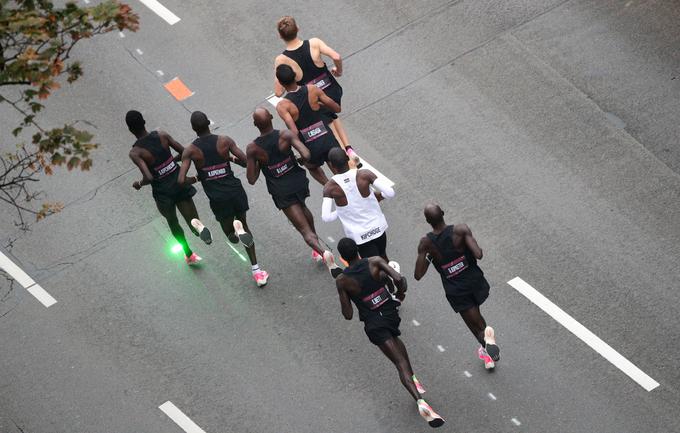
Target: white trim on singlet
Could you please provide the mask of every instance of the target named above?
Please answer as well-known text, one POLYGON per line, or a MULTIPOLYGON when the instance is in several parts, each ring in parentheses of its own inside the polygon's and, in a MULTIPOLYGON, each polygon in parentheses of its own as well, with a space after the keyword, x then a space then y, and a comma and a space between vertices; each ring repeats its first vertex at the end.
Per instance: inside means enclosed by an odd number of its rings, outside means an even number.
POLYGON ((334 175, 332 178, 342 189, 346 197, 348 204, 344 206, 336 206, 337 215, 342 223, 346 236, 352 239, 359 245, 366 243, 379 237, 385 232, 388 227, 385 217, 381 210, 379 203, 372 191, 368 197, 363 197, 358 189, 356 179, 357 173, 357 169, 351 169, 344 173, 334 175))

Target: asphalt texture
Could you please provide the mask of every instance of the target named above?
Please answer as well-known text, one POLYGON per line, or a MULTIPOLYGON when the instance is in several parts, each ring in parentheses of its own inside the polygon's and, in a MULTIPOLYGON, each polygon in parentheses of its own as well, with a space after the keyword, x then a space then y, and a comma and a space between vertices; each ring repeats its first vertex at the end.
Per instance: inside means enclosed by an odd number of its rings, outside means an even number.
MULTIPOLYGON (((157 406, 170 400, 207 432, 416 432, 429 430, 387 359, 368 341, 359 322, 343 320, 333 282, 323 266, 311 263, 309 249, 272 202, 262 179, 247 190, 251 209, 247 217, 256 240, 259 263, 272 274, 266 289, 255 288, 248 266, 227 245, 201 190, 195 198, 202 220, 212 228, 215 240, 210 247, 189 235, 192 248, 205 259, 200 269, 190 269, 168 249, 172 238, 147 189, 136 191, 130 185, 141 177, 126 156, 133 139, 123 123, 127 109, 143 111, 149 128, 163 128, 184 144, 193 139, 188 113, 202 109, 215 123, 214 132, 231 136, 242 148, 257 135, 249 114, 272 93, 273 57, 283 49, 274 24, 284 13, 296 16, 303 37, 320 36, 345 57, 343 118, 352 144, 362 156, 396 183, 397 196, 382 205, 389 221, 388 252, 409 279, 410 288, 401 311, 403 339, 430 404, 448 421, 441 432, 678 432, 680 329, 679 263, 680 251, 680 105, 680 9, 676 2, 580 0, 267 2, 262 0, 225 2, 162 0, 182 20, 172 27, 138 2, 131 3, 141 17, 141 31, 121 37, 116 33, 82 43, 74 54, 85 62, 85 76, 50 99, 44 122, 55 125, 77 118, 91 122, 101 145, 90 173, 58 173, 39 182, 47 199, 65 202, 64 211, 36 224, 26 233, 16 231, 11 209, 1 207, 2 250, 59 301, 48 309, 10 279, 0 283, 0 433, 182 432, 157 406), (412 277, 418 239, 428 230, 421 209, 429 199, 442 203, 448 222, 469 224, 485 252, 481 264, 493 288, 482 314, 496 328, 502 359, 490 374, 476 357, 476 342, 446 302, 434 270, 418 283, 412 277), (506 283, 518 275, 661 384, 649 393, 506 283), (161 85, 178 75, 195 94, 180 104, 161 85)), ((340 224, 320 221, 321 188, 313 182, 309 202, 324 240, 341 238, 340 224)), ((8 116, 2 116, 3 143, 8 141, 8 116)), ((244 169, 235 170, 245 184, 244 169)))

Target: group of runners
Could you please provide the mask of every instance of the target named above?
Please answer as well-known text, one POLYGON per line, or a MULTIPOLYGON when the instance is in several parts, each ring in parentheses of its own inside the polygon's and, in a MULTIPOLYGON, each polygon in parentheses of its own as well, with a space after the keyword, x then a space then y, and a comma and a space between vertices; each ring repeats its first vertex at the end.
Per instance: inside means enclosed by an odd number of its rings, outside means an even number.
MULTIPOLYGON (((397 262, 389 260, 386 250, 388 225, 379 201, 395 198, 394 188, 388 180, 362 167, 361 159, 352 148, 337 113, 341 111, 342 89, 335 77, 342 76, 342 57, 319 38, 303 40, 298 37, 298 26, 292 17, 284 16, 277 23, 279 34, 287 48, 275 60, 275 94, 283 97, 275 108, 288 130, 278 130, 273 127, 273 115, 264 107, 257 108, 251 117, 260 134, 242 151, 230 137, 212 134, 208 117, 200 111, 191 113, 190 122, 197 138, 185 148, 164 131, 147 131, 143 115, 133 109, 124 116, 128 129, 137 138, 129 155, 142 174, 142 180, 133 182, 134 189, 150 184, 157 209, 167 221, 173 236, 182 247, 187 265, 194 266, 202 260, 190 247, 177 217, 178 210, 194 235, 209 245, 213 240, 212 233, 200 220, 193 198, 197 191, 192 184, 200 181, 216 219, 230 242, 243 244, 250 260, 253 281, 261 287, 267 284, 269 275, 257 262, 254 238, 247 223, 248 199, 240 179, 233 174, 232 163, 245 167, 248 183, 254 185, 262 173, 275 207, 282 211, 311 249, 312 260, 325 263, 336 284, 342 315, 348 320, 352 320, 354 303, 369 340, 378 347, 396 367, 401 381, 416 402, 419 413, 433 427, 443 426, 444 420, 423 398, 425 390, 414 374, 399 328, 399 307, 405 298, 407 283, 397 262), (310 193, 306 171, 323 186, 322 219, 325 223, 340 219, 346 236, 337 243, 337 250, 346 266, 341 269, 329 247, 325 249, 316 232, 313 215, 305 202, 310 193), (326 66, 323 55, 334 61, 331 70, 326 66), (330 180, 322 168, 325 163, 332 174, 330 180), (197 176, 187 175, 193 163, 197 176)), ((493 369, 500 356, 493 328, 487 325, 479 307, 488 297, 489 285, 477 263, 484 253, 466 224, 446 225, 442 208, 433 202, 424 208, 424 217, 433 229, 420 240, 414 275, 420 281, 432 263, 440 275, 447 299, 454 311, 459 313, 479 344, 477 354, 487 369, 493 369)))

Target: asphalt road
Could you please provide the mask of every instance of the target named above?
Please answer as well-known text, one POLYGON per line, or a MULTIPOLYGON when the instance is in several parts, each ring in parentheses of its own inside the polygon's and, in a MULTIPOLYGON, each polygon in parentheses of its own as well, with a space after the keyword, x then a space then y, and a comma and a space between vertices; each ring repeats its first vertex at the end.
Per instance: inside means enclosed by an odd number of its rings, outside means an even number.
MULTIPOLYGON (((130 186, 139 176, 126 156, 133 139, 122 121, 127 109, 140 109, 151 128, 160 127, 185 143, 192 139, 188 113, 199 108, 215 121, 215 132, 232 136, 242 148, 257 134, 248 116, 272 91, 272 59, 282 48, 274 24, 283 13, 295 15, 305 37, 320 36, 345 56, 343 119, 357 152, 396 183, 397 197, 383 205, 390 224, 388 251, 412 282, 401 314, 403 337, 429 402, 448 420, 443 432, 679 432, 680 301, 678 293, 680 245, 680 105, 680 8, 675 1, 420 1, 268 2, 260 0, 225 2, 162 0, 182 20, 171 26, 137 1, 132 3, 141 17, 141 31, 123 37, 115 33, 80 45, 76 55, 85 61, 86 76, 51 99, 47 123, 82 118, 94 123, 101 146, 92 172, 52 176, 40 183, 49 199, 66 202, 66 210, 18 234, 9 209, 0 208, 3 250, 59 302, 47 309, 15 282, 0 282, 0 433, 51 433, 182 432, 158 407, 170 400, 206 432, 415 432, 428 430, 388 361, 368 342, 358 321, 343 321, 332 281, 323 267, 310 262, 308 248, 271 201, 263 182, 246 188, 250 199, 249 221, 256 238, 259 261, 272 275, 266 289, 255 289, 246 264, 226 244, 201 193, 195 197, 202 219, 212 227, 216 240, 210 247, 191 237, 191 245, 205 259, 202 269, 188 269, 180 256, 168 252, 170 235, 147 190, 135 191, 130 186), (469 223, 486 255, 481 263, 493 288, 482 312, 496 329, 503 357, 494 373, 487 373, 475 355, 476 343, 446 302, 434 272, 418 283, 411 279, 417 241, 428 230, 420 212, 425 201, 440 201, 451 223, 469 223), (661 384, 649 393, 506 283, 518 275, 661 384), (177 75, 195 94, 179 104, 161 85, 177 75)), ((340 224, 323 224, 320 219, 321 189, 314 183, 309 203, 324 239, 341 237, 340 224)))

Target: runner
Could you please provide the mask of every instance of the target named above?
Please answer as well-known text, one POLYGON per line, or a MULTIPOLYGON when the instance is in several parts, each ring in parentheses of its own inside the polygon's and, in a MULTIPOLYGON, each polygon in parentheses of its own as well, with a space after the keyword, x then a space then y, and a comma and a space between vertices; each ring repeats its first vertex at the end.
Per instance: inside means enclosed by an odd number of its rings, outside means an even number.
POLYGON ((137 191, 144 185, 151 184, 153 197, 159 211, 167 221, 173 236, 182 247, 187 265, 194 265, 198 263, 203 259, 190 249, 177 217, 176 209, 178 209, 194 234, 198 235, 208 245, 212 242, 212 237, 209 229, 200 222, 196 208, 192 198, 197 190, 192 186, 183 186, 178 184, 178 176, 179 172, 177 162, 180 158, 185 148, 164 131, 153 131, 149 133, 145 127, 145 120, 140 112, 133 110, 126 112, 125 120, 129 130, 137 139, 128 155, 141 172, 143 177, 141 181, 134 181, 133 186, 137 191), (170 148, 171 147, 179 154, 173 158, 170 148))
POLYGON ((432 409, 422 396, 425 391, 413 372, 405 346, 399 337, 401 334, 399 329, 400 319, 398 311, 399 303, 394 301, 384 285, 391 279, 397 287, 396 297, 403 301, 407 287, 406 279, 391 267, 380 257, 363 258, 359 256, 358 246, 352 239, 344 238, 338 242, 338 252, 349 265, 335 280, 343 315, 346 320, 352 320, 353 310, 351 303, 355 303, 359 316, 359 320, 364 322, 364 330, 370 341, 377 346, 397 368, 401 382, 416 401, 419 414, 433 427, 440 427, 445 421, 432 409))
MULTIPOLYGON (((360 255, 364 258, 379 256, 389 262, 386 253, 386 230, 388 225, 379 204, 379 200, 395 197, 395 191, 384 178, 378 178, 372 171, 365 169, 350 169, 348 156, 339 149, 332 149, 329 153, 328 165, 334 175, 325 185, 323 191, 322 218, 324 222, 331 222, 338 218, 342 223, 346 236, 354 240, 358 245, 360 255), (379 192, 373 193, 371 186, 375 187, 379 192), (332 210, 334 203, 337 210, 332 210)), ((393 267, 397 262, 390 262, 393 267)))
MULTIPOLYGON (((246 222, 246 212, 249 208, 246 194, 239 179, 235 177, 231 169, 230 162, 245 166, 245 155, 230 137, 211 134, 209 127, 210 123, 206 115, 199 110, 191 114, 191 122, 192 128, 198 136, 184 151, 182 155, 182 164, 179 175, 179 183, 185 183, 186 175, 192 161, 195 163, 199 179, 210 202, 210 206, 228 239, 233 243, 242 242, 251 261, 253 278, 260 287, 266 285, 269 276, 267 272, 260 268, 257 262, 254 241, 246 222)), ((195 177, 188 182, 193 183, 197 178, 195 177)))
POLYGON ((289 65, 278 65, 276 72, 279 82, 285 87, 288 92, 285 97, 278 103, 276 108, 279 115, 288 127, 294 134, 298 135, 311 152, 310 160, 305 164, 313 178, 323 185, 327 182, 327 178, 321 167, 326 162, 329 150, 339 146, 334 135, 328 132, 328 121, 321 113, 322 106, 335 112, 340 112, 340 106, 314 85, 299 86, 295 81, 295 73, 289 65))
POLYGON ((446 225, 442 209, 436 204, 428 204, 424 210, 426 221, 431 225, 433 230, 420 240, 414 276, 419 281, 426 273, 431 261, 441 277, 447 299, 455 312, 460 314, 466 324, 481 345, 478 350, 478 356, 484 363, 486 369, 493 369, 500 358, 500 351, 495 341, 494 328, 487 326, 479 308, 489 295, 489 285, 482 271, 477 265, 477 261, 482 259, 483 253, 468 226, 464 224, 454 225, 446 225))
MULTIPOLYGON (((295 73, 295 79, 298 85, 303 86, 307 84, 313 84, 322 90, 340 106, 343 90, 335 78, 341 76, 343 70, 342 59, 340 55, 319 38, 314 38, 307 40, 303 40, 298 37, 299 29, 293 17, 284 15, 277 23, 277 28, 280 36, 286 46, 286 50, 275 58, 275 70, 279 65, 286 64, 292 67, 295 73), (331 58, 335 65, 329 71, 321 55, 331 58)), ((351 147, 343 125, 335 112, 323 109, 323 113, 328 119, 331 128, 339 143, 356 164, 360 164, 360 159, 351 147)), ((275 79, 275 95, 280 97, 284 92, 284 87, 275 79)))
MULTIPOLYGON (((312 249, 312 259, 317 262, 323 261, 324 251, 319 242, 319 238, 315 231, 314 222, 312 214, 304 202, 309 195, 309 182, 304 170, 298 164, 292 149, 296 149, 304 160, 309 160, 310 152, 298 138, 288 130, 280 131, 273 128, 272 123, 273 116, 266 108, 257 108, 253 114, 253 122, 260 132, 260 136, 248 145, 246 149, 247 161, 247 178, 250 185, 255 185, 261 170, 266 180, 267 188, 273 199, 275 206, 282 211, 312 249)), ((330 270, 332 274, 339 272, 330 270)))

